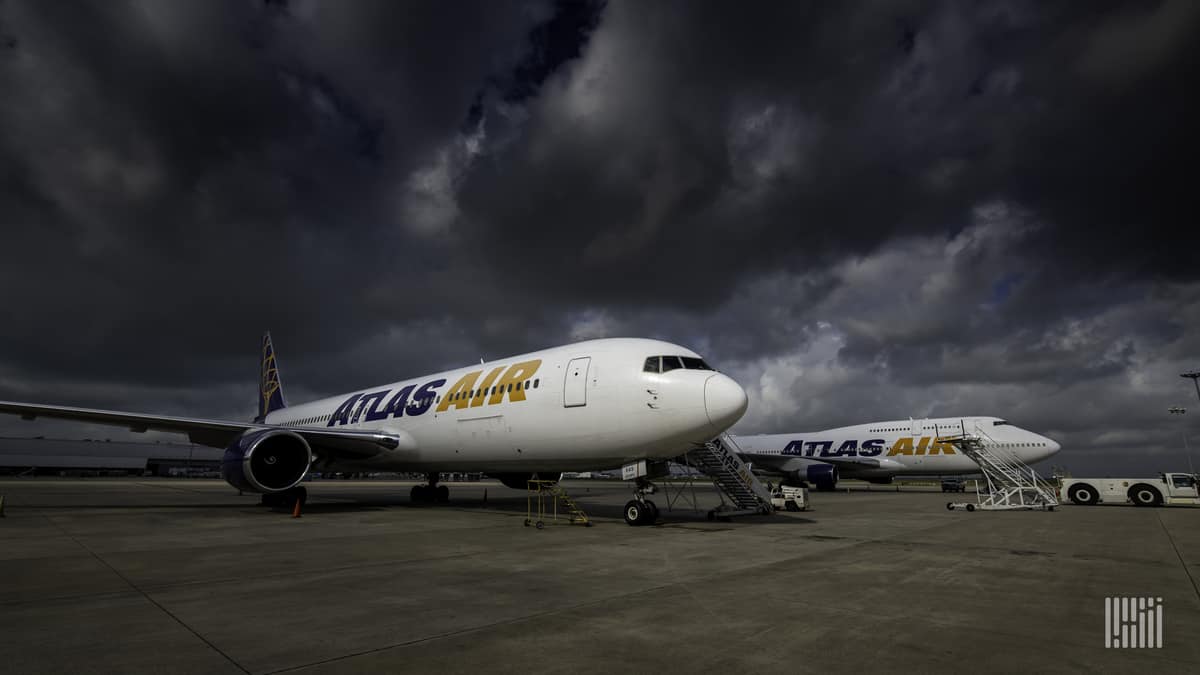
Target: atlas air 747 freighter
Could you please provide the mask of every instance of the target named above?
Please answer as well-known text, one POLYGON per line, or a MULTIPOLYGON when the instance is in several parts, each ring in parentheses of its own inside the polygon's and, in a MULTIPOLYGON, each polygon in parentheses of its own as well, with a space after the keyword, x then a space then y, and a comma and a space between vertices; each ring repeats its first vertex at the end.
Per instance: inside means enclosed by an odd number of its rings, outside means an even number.
POLYGON ((258 418, 249 423, 140 414, 27 403, 0 402, 0 411, 28 418, 47 417, 123 426, 137 432, 155 430, 186 433, 193 443, 226 449, 222 465, 222 476, 237 489, 263 494, 266 504, 305 499, 301 482, 309 470, 425 472, 430 483, 412 488, 413 501, 446 501, 449 489, 437 483, 440 472, 467 471, 489 474, 510 487, 522 489, 534 474, 556 479, 562 471, 610 469, 641 460, 667 459, 679 455, 681 447, 706 443, 740 419, 747 407, 747 395, 735 381, 709 367, 695 352, 664 341, 624 338, 586 341, 361 390, 296 406, 286 405, 270 335, 263 336, 258 418))
POLYGON ((1013 425, 1001 418, 979 416, 929 419, 910 419, 870 423, 805 433, 733 436, 739 454, 757 472, 782 476, 787 483, 810 484, 822 490, 832 490, 840 477, 886 483, 901 475, 956 475, 979 472, 978 465, 945 439, 963 434, 977 435, 990 450, 1010 455, 1025 464, 1032 464, 1059 452, 1060 445, 1049 438, 1013 425))

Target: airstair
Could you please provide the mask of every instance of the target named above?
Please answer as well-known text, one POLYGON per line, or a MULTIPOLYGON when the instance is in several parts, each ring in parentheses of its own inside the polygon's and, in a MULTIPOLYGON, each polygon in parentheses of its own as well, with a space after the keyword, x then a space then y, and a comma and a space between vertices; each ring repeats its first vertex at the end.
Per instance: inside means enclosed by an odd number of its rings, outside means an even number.
POLYGON ((773 512, 770 491, 752 472, 736 452, 736 444, 726 433, 683 455, 684 463, 697 468, 714 482, 722 501, 721 505, 708 512, 709 520, 744 515, 765 514, 773 512))
POLYGON ((527 481, 527 517, 524 522, 525 527, 534 526, 538 529, 543 529, 547 518, 557 522, 559 515, 559 502, 563 505, 563 515, 567 517, 569 524, 581 524, 587 527, 593 526, 591 520, 579 505, 557 481, 533 479, 527 481))
POLYGON ((1040 478, 1034 470, 1011 453, 1004 450, 977 425, 969 433, 964 424, 960 434, 948 436, 938 435, 937 441, 952 444, 979 466, 986 483, 986 493, 980 490, 980 484, 976 481, 977 504, 948 502, 947 509, 964 508, 968 511, 981 510, 1053 510, 1058 503, 1053 491, 1048 484, 1040 478))

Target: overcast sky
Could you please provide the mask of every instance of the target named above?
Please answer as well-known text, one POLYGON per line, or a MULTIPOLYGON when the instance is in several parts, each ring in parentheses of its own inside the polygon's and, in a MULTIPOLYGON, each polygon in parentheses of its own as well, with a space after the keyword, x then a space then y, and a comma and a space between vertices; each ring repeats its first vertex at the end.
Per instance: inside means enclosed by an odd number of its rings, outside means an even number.
MULTIPOLYGON (((1200 369, 1200 236, 1197 223, 1200 2, 607 2, 22 2, 0 2, 0 398, 241 420, 255 414, 258 336, 272 330, 288 399, 303 400, 580 339, 610 336, 654 336, 693 347, 747 388, 751 403, 737 433, 799 431, 907 416, 996 415, 1059 440, 1065 450, 1051 462, 1083 473, 1184 469, 1183 430, 1200 452, 1200 400, 1181 372, 1200 369)), ((0 435, 121 436, 116 430, 5 418, 0 435)))

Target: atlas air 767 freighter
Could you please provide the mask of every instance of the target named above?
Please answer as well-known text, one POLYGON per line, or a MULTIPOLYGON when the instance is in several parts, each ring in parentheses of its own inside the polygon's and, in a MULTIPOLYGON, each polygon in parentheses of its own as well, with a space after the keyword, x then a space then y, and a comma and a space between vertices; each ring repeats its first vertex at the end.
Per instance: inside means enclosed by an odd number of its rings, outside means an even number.
POLYGON ((832 490, 840 477, 888 483, 897 475, 957 475, 979 472, 978 465, 945 439, 963 434, 977 436, 990 450, 1009 455, 1027 465, 1049 457, 1059 451, 1061 445, 1049 438, 1016 426, 1001 418, 985 416, 929 419, 911 419, 877 422, 803 433, 732 436, 739 455, 757 472, 782 476, 787 483, 812 485, 823 490, 832 490))
POLYGON ((698 354, 672 343, 646 339, 622 338, 585 341, 357 391, 291 407, 285 401, 270 334, 262 342, 259 415, 253 422, 210 420, 0 401, 0 410, 30 419, 44 417, 123 426, 140 433, 150 429, 186 433, 193 443, 226 449, 221 470, 226 481, 240 490, 263 494, 266 504, 305 499, 301 481, 310 470, 424 472, 430 481, 411 490, 414 501, 447 501, 449 489, 437 483, 440 472, 467 471, 488 474, 520 490, 536 474, 554 479, 563 471, 610 469, 642 460, 668 459, 679 455, 682 447, 705 444, 740 419, 747 407, 747 394, 734 380, 713 370, 698 354), (649 362, 674 366, 648 368, 649 362))

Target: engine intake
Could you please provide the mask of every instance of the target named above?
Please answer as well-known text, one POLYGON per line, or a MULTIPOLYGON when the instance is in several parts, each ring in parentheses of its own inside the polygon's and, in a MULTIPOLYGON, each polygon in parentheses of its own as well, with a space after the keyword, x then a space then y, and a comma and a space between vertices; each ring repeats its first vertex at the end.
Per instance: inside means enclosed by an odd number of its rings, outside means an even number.
POLYGON ((303 437, 294 432, 281 429, 247 430, 225 450, 221 468, 223 478, 231 485, 243 491, 266 493, 283 492, 300 483, 306 474, 312 461, 311 448, 303 437))

